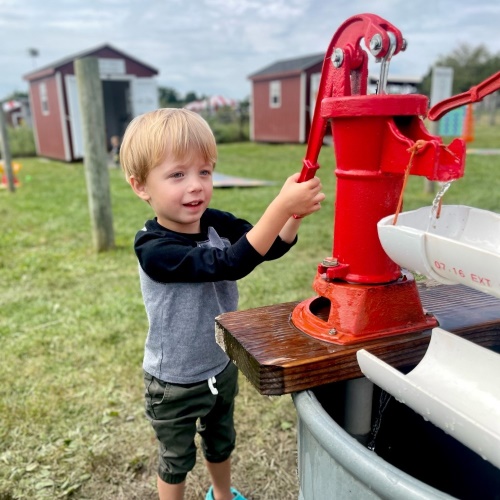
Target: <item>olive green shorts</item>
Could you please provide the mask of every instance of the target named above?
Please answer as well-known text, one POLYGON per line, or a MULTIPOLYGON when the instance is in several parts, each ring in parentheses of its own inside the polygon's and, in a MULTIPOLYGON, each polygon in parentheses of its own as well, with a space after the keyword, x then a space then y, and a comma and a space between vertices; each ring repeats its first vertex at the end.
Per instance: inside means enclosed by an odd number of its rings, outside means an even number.
POLYGON ((151 423, 159 442, 159 458, 158 475, 164 481, 170 484, 182 483, 196 463, 196 451, 195 438, 196 432, 200 433, 203 455, 208 462, 219 463, 228 459, 235 446, 236 435, 233 418, 234 408, 234 400, 238 392, 238 368, 230 361, 225 369, 215 377, 215 383, 211 383, 213 390, 207 381, 191 384, 172 384, 161 381, 144 372, 146 416, 151 423))

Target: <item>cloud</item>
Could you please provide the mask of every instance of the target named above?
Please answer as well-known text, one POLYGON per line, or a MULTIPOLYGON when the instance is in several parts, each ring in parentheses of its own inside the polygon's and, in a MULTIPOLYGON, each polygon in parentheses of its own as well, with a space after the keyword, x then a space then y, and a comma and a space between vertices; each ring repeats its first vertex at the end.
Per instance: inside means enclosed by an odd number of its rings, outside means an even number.
MULTIPOLYGON (((195 91, 200 94, 223 94, 235 98, 242 98, 250 94, 250 83, 247 76, 276 61, 325 51, 338 27, 351 15, 369 12, 376 13, 399 28, 408 41, 408 50, 394 57, 389 72, 419 76, 425 74, 439 56, 447 55, 461 43, 477 46, 483 44, 493 53, 500 52, 500 39, 497 35, 500 18, 500 4, 495 0, 433 0, 422 7, 421 3, 404 0, 279 0, 149 0, 140 3, 135 0, 45 0, 39 3, 28 0, 0 0, 0 28, 8 50, 0 51, 0 64, 3 69, 0 79, 0 98, 16 90, 26 90, 27 86, 21 77, 33 69, 34 64, 40 67, 104 43, 109 43, 159 70, 158 84, 174 88, 181 93, 195 91), (39 56, 35 59, 28 56, 29 47, 39 49, 39 56)), ((377 66, 370 71, 379 72, 377 66)))

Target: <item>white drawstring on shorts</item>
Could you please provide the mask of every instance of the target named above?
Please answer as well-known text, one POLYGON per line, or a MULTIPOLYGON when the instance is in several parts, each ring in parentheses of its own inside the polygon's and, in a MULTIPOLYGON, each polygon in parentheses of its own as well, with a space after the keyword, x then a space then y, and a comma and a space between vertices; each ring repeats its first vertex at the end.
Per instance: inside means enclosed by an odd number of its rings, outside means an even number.
POLYGON ((219 394, 218 393, 218 389, 213 385, 216 384, 216 380, 215 376, 208 379, 208 385, 212 394, 215 395, 219 394))

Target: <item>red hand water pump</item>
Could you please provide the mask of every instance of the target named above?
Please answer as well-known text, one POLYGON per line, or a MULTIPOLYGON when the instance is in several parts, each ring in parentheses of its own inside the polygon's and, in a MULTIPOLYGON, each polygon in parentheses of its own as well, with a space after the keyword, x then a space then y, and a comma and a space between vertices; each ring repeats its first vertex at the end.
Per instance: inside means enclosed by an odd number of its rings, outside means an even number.
POLYGON ((294 309, 291 320, 298 329, 318 339, 341 344, 350 344, 373 338, 428 329, 437 325, 435 318, 424 312, 413 276, 390 259, 381 247, 377 231, 377 221, 398 212, 407 174, 423 176, 432 181, 446 182, 463 176, 465 160, 465 142, 458 138, 445 147, 440 137, 431 135, 426 129, 423 120, 427 113, 428 99, 422 95, 387 95, 386 90, 389 63, 392 57, 406 48, 406 42, 396 27, 375 14, 360 14, 347 19, 335 33, 325 55, 320 83, 307 149, 299 182, 311 178, 319 167, 317 161, 328 124, 331 126, 336 163, 335 173, 337 180, 332 254, 319 263, 313 287, 318 296, 305 300, 294 309), (382 64, 376 95, 367 95, 368 54, 362 44, 363 40, 370 53, 382 64))

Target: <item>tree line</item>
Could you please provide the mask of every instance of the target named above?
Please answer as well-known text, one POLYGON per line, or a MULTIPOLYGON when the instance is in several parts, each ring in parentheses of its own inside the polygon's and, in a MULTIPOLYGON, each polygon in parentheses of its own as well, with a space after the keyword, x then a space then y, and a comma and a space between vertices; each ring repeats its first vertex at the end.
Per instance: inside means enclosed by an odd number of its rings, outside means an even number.
MULTIPOLYGON (((465 44, 461 44, 449 54, 438 58, 433 66, 443 66, 453 68, 454 72, 452 92, 453 95, 467 91, 472 87, 483 81, 490 76, 500 71, 500 53, 492 54, 483 44, 476 47, 465 44)), ((432 73, 432 66, 423 79, 419 89, 420 93, 430 96, 432 73)))
POLYGON ((181 97, 181 94, 175 89, 171 87, 159 87, 158 90, 160 107, 182 107, 189 103, 207 98, 209 96, 203 95, 198 96, 196 92, 194 91, 187 92, 184 97, 181 97))

